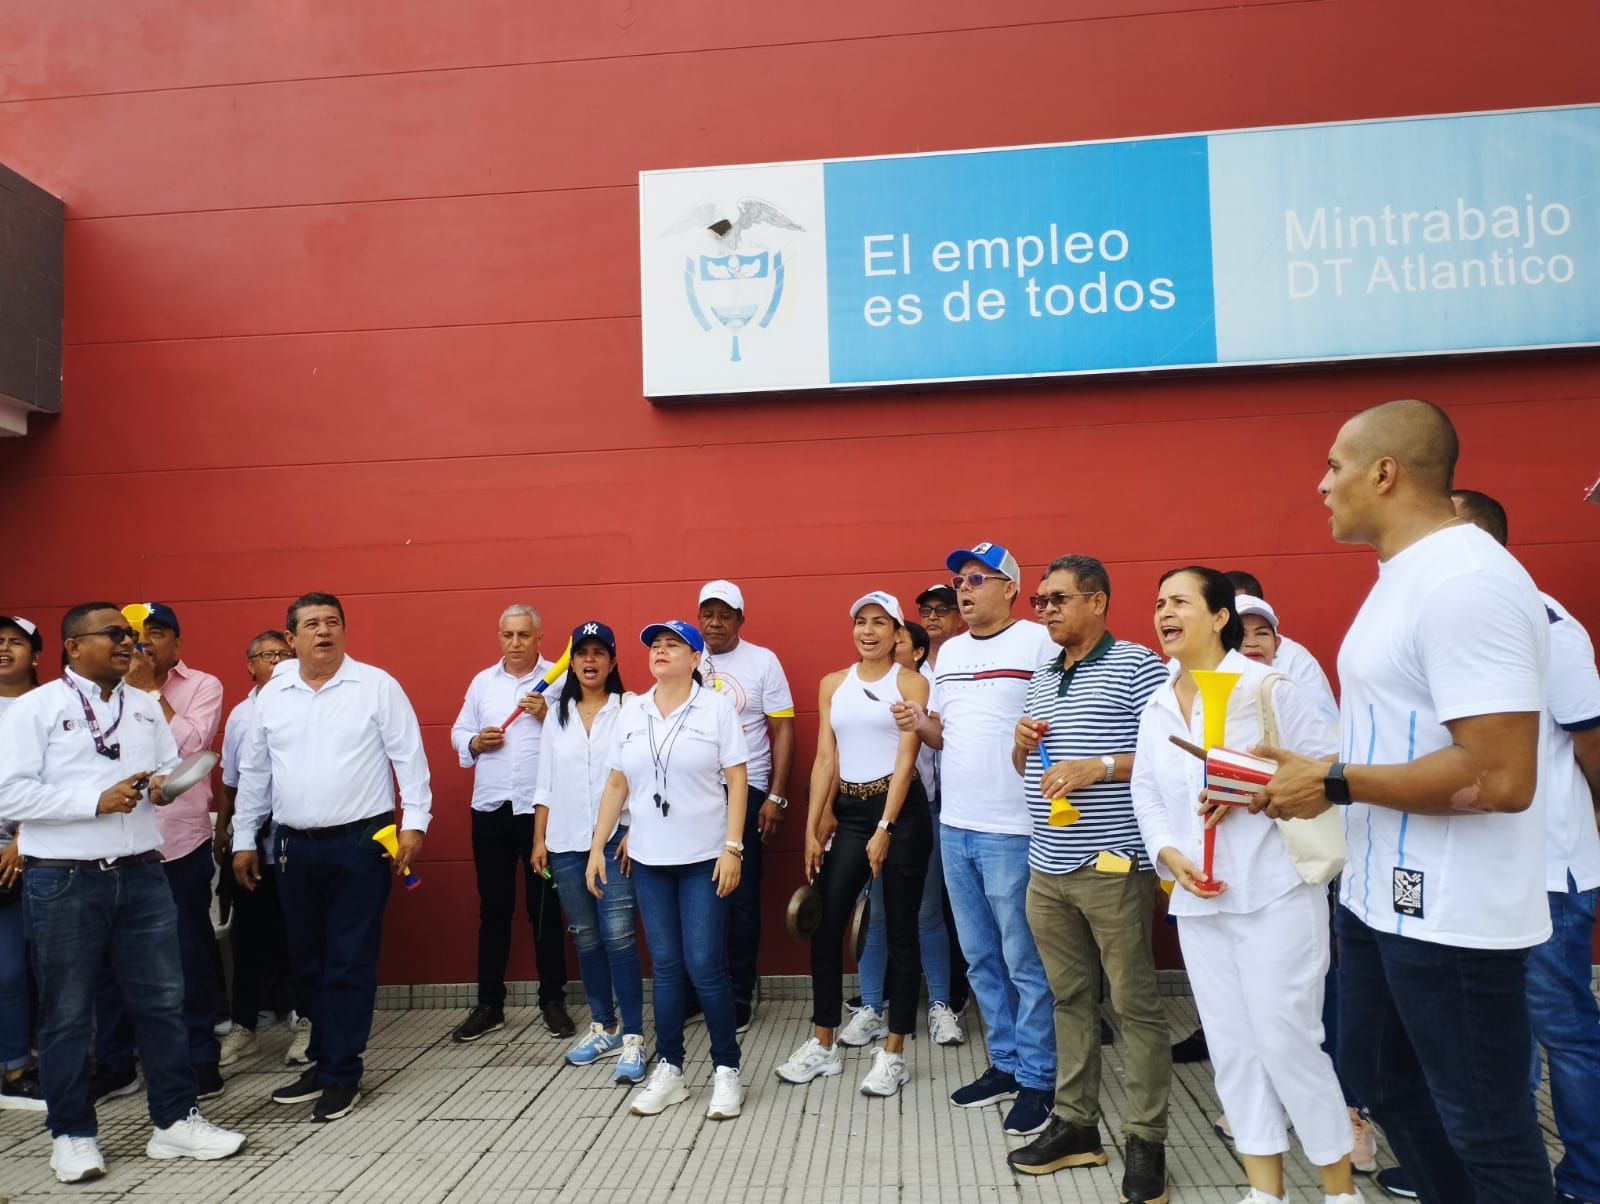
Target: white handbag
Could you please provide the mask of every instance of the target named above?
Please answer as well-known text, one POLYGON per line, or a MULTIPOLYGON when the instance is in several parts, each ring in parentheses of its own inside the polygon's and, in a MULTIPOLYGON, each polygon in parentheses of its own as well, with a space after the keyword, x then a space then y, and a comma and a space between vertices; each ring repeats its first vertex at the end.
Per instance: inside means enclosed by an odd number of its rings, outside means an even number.
MULTIPOLYGON (((1345 862, 1347 853, 1342 816, 1337 808, 1332 807, 1313 818, 1275 819, 1280 837, 1299 875, 1308 885, 1325 885, 1339 874, 1345 862)), ((1269 697, 1276 682, 1290 680, 1282 673, 1272 673, 1263 678, 1258 689, 1257 703, 1263 744, 1280 747, 1276 720, 1269 697)))

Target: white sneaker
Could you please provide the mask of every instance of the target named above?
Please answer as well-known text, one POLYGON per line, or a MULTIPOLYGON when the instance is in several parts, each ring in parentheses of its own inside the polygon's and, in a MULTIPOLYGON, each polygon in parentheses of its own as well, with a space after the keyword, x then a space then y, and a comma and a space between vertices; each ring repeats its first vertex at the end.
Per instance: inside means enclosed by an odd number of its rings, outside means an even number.
POLYGON ((947 1003, 935 1002, 930 1007, 928 1015, 928 1027, 930 1035, 936 1044, 943 1046, 959 1045, 965 1043, 966 1038, 957 1016, 947 1003))
POLYGON ((740 1115, 744 1093, 738 1068, 719 1066, 714 1069, 712 1096, 706 1115, 708 1119, 719 1120, 735 1118, 740 1115))
POLYGON ((254 1051, 257 1040, 256 1032, 235 1024, 221 1040, 218 1067, 226 1067, 237 1062, 254 1051))
POLYGON ((64 1183, 73 1183, 101 1177, 105 1174, 105 1162, 95 1139, 91 1137, 58 1136, 53 1139, 51 1166, 58 1181, 64 1183))
POLYGON ((293 1035, 284 1059, 286 1065, 307 1065, 310 1061, 308 1054, 312 1025, 311 1019, 307 1017, 296 1017, 290 1026, 293 1035))
POLYGON ((1287 1196, 1283 1197, 1273 1196, 1258 1189, 1253 1188, 1238 1204, 1286 1204, 1287 1196))
POLYGON ((872 1067, 862 1081, 860 1087, 861 1093, 868 1096, 890 1097, 896 1095, 902 1086, 909 1082, 910 1075, 906 1069, 904 1055, 881 1048, 875 1049, 872 1067))
POLYGON ((776 1068, 776 1076, 790 1083, 801 1084, 808 1083, 816 1078, 840 1074, 843 1068, 842 1056, 837 1046, 824 1046, 814 1035, 794 1052, 787 1061, 776 1068))
POLYGON ((1324 1194, 1324 1204, 1363 1204, 1363 1197, 1358 1192, 1336 1195, 1324 1194))
POLYGON ((1351 1155, 1353 1169, 1364 1174, 1374 1174, 1377 1170, 1377 1146, 1375 1133, 1372 1126, 1366 1119, 1359 1108, 1351 1107, 1349 1111, 1353 1137, 1353 1149, 1351 1155))
POLYGON ((867 1045, 888 1035, 888 1028, 884 1014, 869 1006, 863 1006, 836 1035, 836 1041, 850 1047, 858 1047, 867 1045))
POLYGON ((235 1154, 245 1145, 246 1137, 241 1133, 223 1129, 206 1120, 195 1107, 191 1109, 188 1115, 168 1127, 155 1129, 146 1148, 147 1156, 154 1159, 168 1159, 186 1157, 202 1161, 218 1160, 235 1154))
POLYGON ((688 1098, 688 1091, 683 1079, 682 1070, 663 1061, 657 1061, 644 1087, 636 1096, 629 1111, 634 1115, 643 1116, 657 1115, 668 1107, 682 1102, 688 1098))

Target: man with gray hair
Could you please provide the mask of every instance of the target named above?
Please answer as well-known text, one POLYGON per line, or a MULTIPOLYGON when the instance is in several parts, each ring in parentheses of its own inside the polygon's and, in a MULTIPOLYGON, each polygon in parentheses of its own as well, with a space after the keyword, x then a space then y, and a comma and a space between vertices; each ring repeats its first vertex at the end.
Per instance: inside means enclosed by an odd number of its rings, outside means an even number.
POLYGON ((534 796, 546 700, 533 691, 552 664, 539 656, 543 628, 538 612, 526 604, 513 604, 501 614, 498 626, 501 660, 474 676, 450 733, 462 767, 475 771, 471 805, 471 841, 480 907, 477 1004, 451 1034, 456 1042, 469 1042, 504 1026, 505 983, 519 866, 537 955, 539 1005, 547 1029, 555 1037, 571 1037, 576 1029, 563 1003, 566 980, 564 922, 552 880, 534 873, 529 860, 534 836, 534 796), (505 717, 522 712, 529 718, 508 724, 505 717))

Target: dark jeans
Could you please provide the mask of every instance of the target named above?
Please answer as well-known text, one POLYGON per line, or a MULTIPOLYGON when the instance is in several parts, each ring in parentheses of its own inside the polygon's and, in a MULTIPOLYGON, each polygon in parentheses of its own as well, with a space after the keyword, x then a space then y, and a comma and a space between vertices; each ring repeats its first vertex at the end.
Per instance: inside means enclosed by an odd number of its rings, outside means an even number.
POLYGON ((562 1002, 567 979, 565 957, 565 926, 554 881, 535 873, 528 861, 533 847, 534 815, 516 815, 509 800, 492 812, 471 810, 471 839, 480 908, 478 940, 479 1005, 503 1008, 506 996, 505 974, 510 955, 512 922, 520 866, 528 918, 532 928, 539 978, 538 1003, 562 1002))
MULTIPOLYGON (((293 995, 286 930, 277 883, 276 870, 266 852, 258 847, 259 880, 253 892, 234 886, 230 895, 233 910, 230 937, 234 969, 231 1015, 234 1024, 254 1032, 261 1012, 273 1008, 284 995, 293 995)), ((302 1015, 311 1015, 303 1000, 295 998, 293 1007, 302 1015)))
MULTIPOLYGON (((862 799, 839 793, 833 807, 838 825, 815 882, 822 899, 821 919, 810 943, 814 1025, 824 1028, 838 1028, 842 1017, 843 937, 860 894, 872 877, 866 847, 883 815, 886 792, 862 799)), ((913 780, 897 821, 881 871, 886 916, 888 1025, 892 1034, 914 1033, 921 977, 918 931, 918 917, 931 848, 932 834, 926 797, 919 781, 913 780)))
POLYGON ((183 1013, 184 985, 173 896, 161 865, 150 861, 107 870, 29 867, 24 877, 40 1003, 39 1032, 40 1074, 48 1106, 47 1123, 52 1136, 97 1136, 88 1066, 96 984, 107 963, 127 1005, 144 1068, 149 1114, 156 1127, 167 1127, 187 1115, 196 1102, 196 1085, 183 1013))
POLYGON ((35 1011, 28 969, 28 947, 25 903, 19 892, 18 897, 0 907, 0 1070, 16 1070, 31 1065, 35 1011))
MULTIPOLYGON (((211 912, 212 884, 215 866, 210 843, 204 843, 189 853, 161 865, 176 908, 177 935, 184 983, 183 1015, 188 1035, 189 1059, 196 1064, 217 1063, 220 1049, 213 1028, 220 1013, 219 964, 211 912)), ((129 1067, 133 1063, 134 1035, 125 998, 108 968, 102 972, 96 994, 96 1064, 102 1068, 129 1067)))
POLYGON ((377 986, 377 968, 384 912, 393 879, 392 867, 371 835, 392 820, 387 813, 352 831, 320 840, 282 826, 276 832, 277 883, 286 923, 293 968, 298 981, 297 997, 306 1001, 313 1021, 308 1057, 318 1065, 320 1085, 359 1085, 363 1067, 362 1057, 371 1029, 377 986))
POLYGON ((713 860, 687 864, 652 866, 633 860, 632 877, 653 967, 652 994, 658 1058, 682 1070, 685 1056, 683 1030, 691 983, 703 1009, 714 1066, 740 1066, 740 1049, 737 1040, 732 987, 724 960, 729 900, 717 897, 713 860))
POLYGON ((1542 1204, 1553 1199, 1553 1180, 1526 1077, 1530 1032, 1525 992, 1525 950, 1480 950, 1443 945, 1374 931, 1341 906, 1336 921, 1341 971, 1340 1072, 1383 1130, 1398 1160, 1426 1204, 1542 1204))
POLYGON ((761 935, 761 907, 760 892, 763 870, 763 853, 758 824, 760 809, 767 796, 767 790, 750 787, 748 793, 742 840, 745 846, 739 885, 730 896, 726 946, 728 970, 735 1000, 748 1004, 754 1001, 757 979, 757 961, 761 935))

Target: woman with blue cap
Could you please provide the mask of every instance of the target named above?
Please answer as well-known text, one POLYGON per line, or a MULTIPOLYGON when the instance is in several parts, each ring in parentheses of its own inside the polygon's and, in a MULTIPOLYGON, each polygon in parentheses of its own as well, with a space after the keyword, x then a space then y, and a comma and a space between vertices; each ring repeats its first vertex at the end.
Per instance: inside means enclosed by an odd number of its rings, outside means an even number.
POLYGON ((714 1068, 709 1120, 738 1117, 743 1098, 732 986, 723 957, 730 895, 738 884, 742 864, 747 748, 737 714, 729 700, 703 686, 699 671, 705 641, 696 627, 677 619, 648 625, 641 632, 655 686, 622 708, 608 762, 609 773, 591 843, 587 872, 590 893, 602 899, 617 870, 606 860, 605 845, 625 806, 631 815, 627 857, 653 963, 652 991, 657 1040, 656 1065, 630 1110, 636 1115, 653 1115, 688 1098, 684 1077, 684 1026, 690 982, 702 1005, 714 1068))

